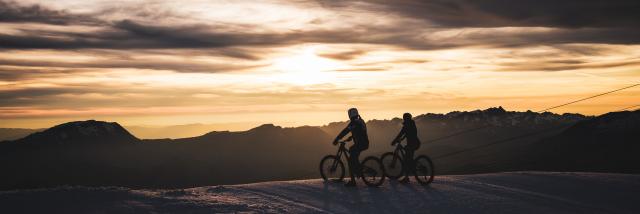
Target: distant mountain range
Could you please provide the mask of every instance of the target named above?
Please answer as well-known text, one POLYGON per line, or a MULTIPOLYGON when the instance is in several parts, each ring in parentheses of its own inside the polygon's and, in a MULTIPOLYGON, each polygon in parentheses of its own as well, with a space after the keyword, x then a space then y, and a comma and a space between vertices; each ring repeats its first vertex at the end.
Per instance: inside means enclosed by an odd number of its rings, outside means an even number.
POLYGON ((16 128, 0 128, 0 142, 3 141, 17 140, 18 139, 23 138, 31 134, 44 130, 45 129, 36 129, 16 128))
MULTIPOLYGON (((323 155, 335 153, 337 148, 330 144, 336 134, 345 126, 347 122, 337 122, 318 127, 309 126, 286 128, 268 124, 240 132, 217 131, 189 138, 140 140, 116 123, 93 121, 79 121, 62 124, 17 140, 0 143, 0 169, 13 172, 0 177, 0 189, 30 188, 60 185, 110 185, 140 187, 179 187, 239 183, 274 180, 312 178, 318 177, 317 164, 323 155)), ((640 163, 637 159, 639 136, 640 111, 630 112, 616 112, 596 117, 590 117, 577 114, 562 114, 507 111, 500 107, 466 112, 453 112, 445 114, 426 114, 415 117, 422 145, 418 153, 427 154, 433 158, 439 174, 460 174, 537 169, 543 170, 628 172, 635 173, 640 172, 640 163)), ((393 149, 389 144, 401 127, 401 120, 397 118, 389 120, 373 120, 366 122, 372 146, 362 155, 377 155, 393 149)))
MULTIPOLYGON (((173 125, 167 126, 160 126, 158 125, 154 126, 142 125, 122 126, 132 134, 141 139, 172 138, 181 138, 199 136, 215 130, 247 130, 247 124, 243 123, 226 123, 204 124, 196 123, 194 124, 173 125)), ((15 140, 22 138, 34 133, 45 130, 46 129, 10 128, 0 128, 0 141, 15 140)))

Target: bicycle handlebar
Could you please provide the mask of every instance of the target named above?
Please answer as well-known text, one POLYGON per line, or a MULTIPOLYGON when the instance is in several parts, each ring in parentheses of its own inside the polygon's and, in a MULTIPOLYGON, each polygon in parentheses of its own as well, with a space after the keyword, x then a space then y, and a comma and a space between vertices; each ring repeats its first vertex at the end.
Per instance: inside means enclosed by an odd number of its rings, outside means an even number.
POLYGON ((398 140, 400 141, 396 141, 392 142, 391 146, 396 146, 397 143, 399 145, 402 146, 401 141, 403 140, 398 140))
POLYGON ((397 144, 401 143, 401 140, 402 142, 405 138, 406 140, 406 136, 403 136, 403 137, 397 140, 398 141, 393 141, 391 145, 394 146, 397 144))
POLYGON ((341 143, 345 143, 353 140, 353 138, 354 137, 350 136, 348 138, 342 141, 339 142, 341 143))
POLYGON ((335 142, 334 145, 346 143, 353 140, 353 138, 354 137, 350 136, 344 140, 335 142))

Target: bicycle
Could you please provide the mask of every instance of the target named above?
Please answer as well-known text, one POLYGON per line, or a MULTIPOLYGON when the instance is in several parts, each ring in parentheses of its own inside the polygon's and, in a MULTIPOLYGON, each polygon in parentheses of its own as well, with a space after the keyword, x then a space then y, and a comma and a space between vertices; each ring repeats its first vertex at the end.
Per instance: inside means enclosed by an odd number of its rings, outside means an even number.
MULTIPOLYGON (((347 139, 339 142, 339 148, 336 155, 328 155, 322 158, 320 164, 320 174, 325 181, 331 180, 340 182, 344 179, 345 173, 345 168, 342 159, 343 154, 349 161, 349 155, 348 150, 345 146, 346 143, 352 140, 352 137, 348 137, 347 139)), ((385 174, 380 159, 374 156, 368 156, 361 162, 359 171, 355 173, 357 177, 360 177, 367 186, 374 187, 380 186, 385 181, 385 174)))
MULTIPOLYGON (((405 174, 406 167, 403 166, 404 162, 402 161, 405 156, 405 152, 404 147, 400 144, 401 140, 396 142, 392 143, 392 146, 397 145, 394 151, 385 153, 380 158, 382 162, 385 176, 393 180, 397 180, 405 174)), ((411 169, 416 179, 420 184, 425 185, 429 185, 433 181, 435 173, 435 169, 431 160, 428 156, 424 155, 420 155, 414 159, 414 164, 415 168, 411 169)))

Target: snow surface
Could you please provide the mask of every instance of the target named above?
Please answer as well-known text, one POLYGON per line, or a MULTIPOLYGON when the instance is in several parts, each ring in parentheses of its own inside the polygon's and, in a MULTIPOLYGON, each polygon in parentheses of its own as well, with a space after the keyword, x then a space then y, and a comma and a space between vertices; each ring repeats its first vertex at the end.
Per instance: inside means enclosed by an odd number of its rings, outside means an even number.
POLYGON ((320 180, 279 181, 239 185, 217 186, 167 190, 156 190, 148 189, 138 190, 116 187, 61 187, 49 189, 11 191, 0 192, 0 213, 450 213, 640 213, 640 175, 589 173, 512 172, 502 173, 435 177, 435 182, 426 188, 413 182, 409 184, 400 184, 396 182, 387 182, 380 188, 367 188, 360 182, 358 188, 348 188, 339 183, 326 183, 320 180))

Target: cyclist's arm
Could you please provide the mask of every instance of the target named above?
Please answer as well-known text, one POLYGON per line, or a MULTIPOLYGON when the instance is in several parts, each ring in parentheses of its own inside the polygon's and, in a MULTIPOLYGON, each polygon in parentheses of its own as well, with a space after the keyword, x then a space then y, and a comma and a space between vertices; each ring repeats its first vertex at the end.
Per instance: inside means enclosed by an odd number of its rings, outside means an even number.
POLYGON ((396 137, 392 142, 395 144, 395 142, 397 142, 401 141, 406 133, 405 127, 403 125, 403 127, 396 137))
POLYGON ((344 128, 337 136, 334 141, 335 142, 337 142, 345 136, 351 131, 350 127, 351 127, 349 123, 347 126, 347 127, 344 128))

